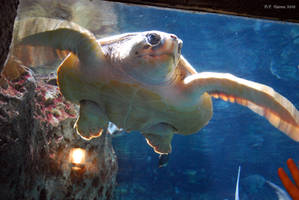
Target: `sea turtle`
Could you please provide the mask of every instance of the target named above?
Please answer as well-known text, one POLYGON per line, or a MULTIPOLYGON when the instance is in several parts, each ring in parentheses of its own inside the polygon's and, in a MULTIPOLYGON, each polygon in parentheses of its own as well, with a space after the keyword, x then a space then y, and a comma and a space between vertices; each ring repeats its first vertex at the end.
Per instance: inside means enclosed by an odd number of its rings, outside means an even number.
POLYGON ((266 118, 273 125, 294 140, 299 141, 299 112, 292 103, 268 86, 240 78, 230 74, 209 72, 198 73, 181 54, 182 42, 176 35, 158 31, 135 32, 117 35, 97 40, 92 33, 76 24, 68 22, 60 22, 53 26, 47 24, 49 30, 26 36, 18 43, 22 45, 35 45, 48 46, 58 49, 71 51, 60 65, 57 72, 58 76, 58 85, 62 94, 70 101, 80 105, 79 116, 75 124, 76 131, 81 137, 87 140, 100 136, 103 130, 111 122, 125 131, 138 130, 144 135, 148 144, 159 154, 167 154, 171 152, 171 142, 174 134, 190 135, 197 132, 209 122, 213 114, 211 97, 220 98, 226 101, 235 102, 247 107, 266 118))

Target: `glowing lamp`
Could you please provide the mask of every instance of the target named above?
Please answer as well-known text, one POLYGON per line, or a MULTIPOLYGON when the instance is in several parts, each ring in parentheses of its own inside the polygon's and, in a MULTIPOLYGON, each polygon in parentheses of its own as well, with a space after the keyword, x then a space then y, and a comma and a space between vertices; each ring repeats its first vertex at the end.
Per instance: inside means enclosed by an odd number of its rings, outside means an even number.
POLYGON ((73 170, 81 170, 83 169, 85 165, 85 161, 86 151, 84 149, 80 148, 73 148, 70 152, 70 160, 73 166, 72 167, 73 170))

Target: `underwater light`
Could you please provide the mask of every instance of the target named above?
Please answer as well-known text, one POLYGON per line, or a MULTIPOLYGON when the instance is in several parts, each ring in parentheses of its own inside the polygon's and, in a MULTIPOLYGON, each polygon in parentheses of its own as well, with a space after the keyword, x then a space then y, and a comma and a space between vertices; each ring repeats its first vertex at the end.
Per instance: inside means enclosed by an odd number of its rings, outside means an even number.
POLYGON ((80 148, 73 148, 70 152, 70 158, 72 159, 70 159, 73 166, 72 169, 75 170, 80 170, 84 168, 85 161, 85 157, 86 151, 84 149, 80 148))

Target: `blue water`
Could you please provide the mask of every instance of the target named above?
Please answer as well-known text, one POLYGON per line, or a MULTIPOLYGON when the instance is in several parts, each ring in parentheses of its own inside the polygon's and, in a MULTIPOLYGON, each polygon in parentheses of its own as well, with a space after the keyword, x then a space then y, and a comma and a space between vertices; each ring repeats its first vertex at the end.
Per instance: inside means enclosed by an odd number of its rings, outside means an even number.
MULTIPOLYGON (((272 126, 263 118, 244 107, 214 99, 214 115, 209 124, 196 134, 189 136, 175 135, 172 144, 173 150, 167 167, 158 169, 158 156, 147 144, 143 136, 137 132, 113 139, 113 144, 118 157, 119 165, 117 199, 126 200, 205 200, 234 199, 235 188, 238 166, 242 166, 240 182, 240 200, 269 199, 273 200, 277 199, 273 189, 263 183, 264 179, 270 180, 282 187, 277 175, 277 169, 281 166, 286 167, 286 160, 291 157, 299 162, 299 144, 293 141, 272 126)), ((184 43, 182 53, 191 64, 199 71, 228 72, 240 77, 268 85, 287 98, 299 109, 299 25, 295 24, 220 15, 177 11, 117 4, 116 9, 119 15, 119 26, 120 32, 130 32, 152 30, 158 30, 173 33, 182 39, 184 43)))

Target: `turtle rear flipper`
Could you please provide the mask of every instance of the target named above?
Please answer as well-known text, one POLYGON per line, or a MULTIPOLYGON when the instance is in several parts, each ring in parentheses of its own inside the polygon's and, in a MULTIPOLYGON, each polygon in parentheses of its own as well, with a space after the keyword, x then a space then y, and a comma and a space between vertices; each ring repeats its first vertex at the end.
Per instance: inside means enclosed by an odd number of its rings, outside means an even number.
POLYGON ((171 143, 173 135, 174 134, 171 134, 163 136, 151 134, 143 134, 146 138, 147 143, 153 148, 156 153, 161 154, 166 154, 171 153, 171 143))
POLYGON ((295 141, 299 141, 299 112, 291 102, 268 86, 251 81, 250 81, 225 73, 204 72, 188 76, 190 77, 185 78, 184 83, 188 93, 195 99, 200 97, 205 92, 207 92, 214 97, 224 99, 222 100, 238 103, 249 108, 253 111, 264 117, 274 126, 279 129, 295 141))
POLYGON ((161 154, 166 154, 171 153, 171 143, 173 136, 173 132, 176 130, 171 125, 164 123, 160 123, 156 125, 155 125, 148 129, 146 129, 143 131, 143 135, 144 135, 148 144, 153 148, 156 153, 161 154))
POLYGON ((82 100, 81 102, 80 100, 80 111, 79 116, 75 124, 75 127, 77 132, 83 139, 88 140, 101 136, 104 127, 107 126, 108 120, 106 116, 97 104, 91 101, 86 100, 82 100))

